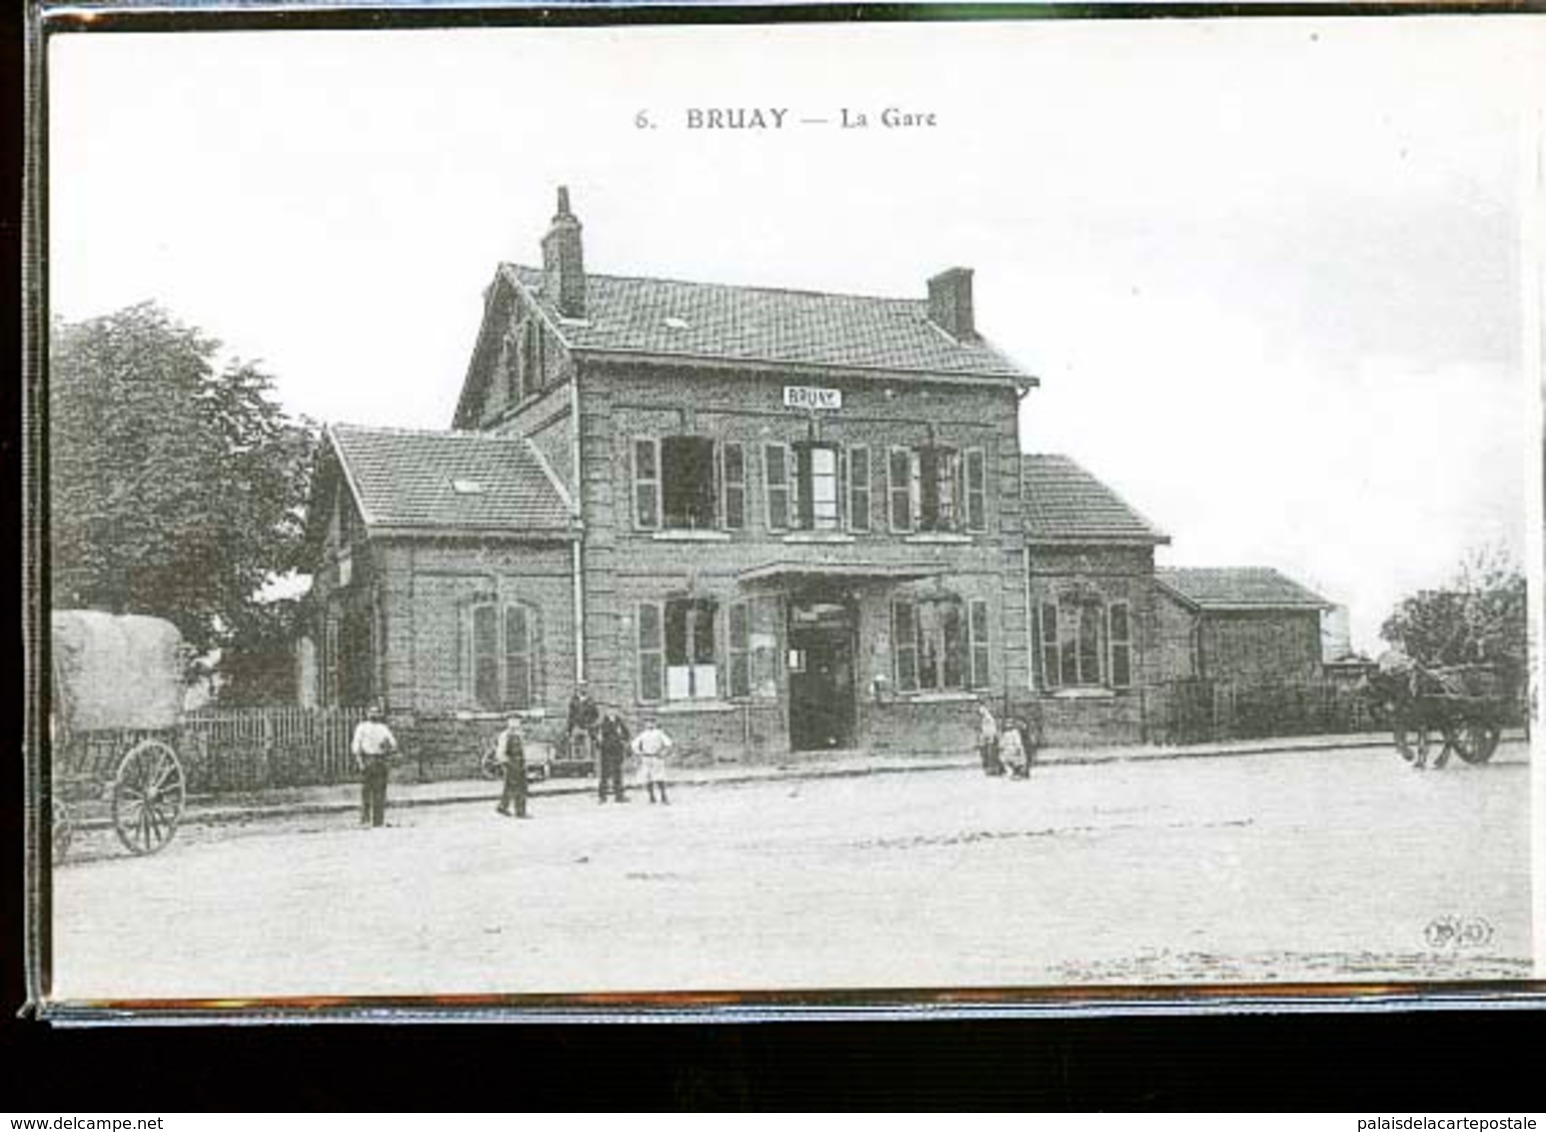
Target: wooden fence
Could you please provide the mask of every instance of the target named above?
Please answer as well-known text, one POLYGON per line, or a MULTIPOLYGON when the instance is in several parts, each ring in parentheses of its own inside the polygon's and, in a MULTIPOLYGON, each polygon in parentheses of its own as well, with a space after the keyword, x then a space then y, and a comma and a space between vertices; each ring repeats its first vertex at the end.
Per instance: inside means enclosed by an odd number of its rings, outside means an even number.
POLYGON ((1164 744, 1183 744, 1226 740, 1320 734, 1338 734, 1383 730, 1388 724, 1363 694, 1349 684, 1330 681, 1252 684, 1205 680, 1184 680, 1159 684, 1145 689, 1145 730, 1149 741, 1164 744))
POLYGON ((356 778, 350 747, 354 727, 365 718, 365 708, 317 709, 289 708, 258 708, 231 710, 204 710, 187 715, 179 731, 176 748, 185 765, 190 792, 203 794, 339 783, 356 778))

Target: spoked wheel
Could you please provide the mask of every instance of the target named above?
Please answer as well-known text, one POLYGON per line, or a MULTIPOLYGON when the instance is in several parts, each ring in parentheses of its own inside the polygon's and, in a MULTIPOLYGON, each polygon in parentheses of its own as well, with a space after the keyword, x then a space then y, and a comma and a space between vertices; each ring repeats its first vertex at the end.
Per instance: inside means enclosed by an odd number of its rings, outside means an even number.
POLYGON ((1394 738, 1397 749, 1403 759, 1409 763, 1426 763, 1433 743, 1433 734, 1427 726, 1398 721, 1394 731, 1394 738))
POLYGON ((1501 729, 1495 723, 1478 720, 1471 720, 1460 729, 1456 750, 1464 761, 1471 764, 1481 764, 1487 762, 1497 749, 1501 735, 1501 729))
POLYGON ((151 739, 140 742, 123 757, 111 793, 112 820, 117 835, 126 848, 138 855, 152 854, 165 847, 175 834, 185 802, 185 780, 182 767, 173 750, 163 742, 151 739))
POLYGON ((52 851, 51 864, 56 865, 62 862, 66 857, 73 841, 74 829, 72 817, 68 804, 59 798, 54 798, 51 804, 50 827, 52 851))

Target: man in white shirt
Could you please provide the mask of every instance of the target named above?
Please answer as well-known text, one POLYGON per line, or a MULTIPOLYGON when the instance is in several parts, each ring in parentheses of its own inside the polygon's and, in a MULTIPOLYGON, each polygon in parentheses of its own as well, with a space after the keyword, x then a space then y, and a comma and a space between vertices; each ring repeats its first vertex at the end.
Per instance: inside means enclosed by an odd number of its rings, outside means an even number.
POLYGON ((357 769, 361 772, 362 793, 361 824, 376 827, 383 825, 390 761, 399 749, 395 737, 383 720, 384 713, 380 705, 372 705, 367 711, 367 718, 358 724, 352 738, 351 749, 357 769))
POLYGON ((666 773, 666 758, 673 746, 673 740, 659 726, 655 719, 650 718, 632 744, 633 751, 641 759, 641 767, 651 803, 656 802, 657 787, 661 804, 668 804, 666 773))

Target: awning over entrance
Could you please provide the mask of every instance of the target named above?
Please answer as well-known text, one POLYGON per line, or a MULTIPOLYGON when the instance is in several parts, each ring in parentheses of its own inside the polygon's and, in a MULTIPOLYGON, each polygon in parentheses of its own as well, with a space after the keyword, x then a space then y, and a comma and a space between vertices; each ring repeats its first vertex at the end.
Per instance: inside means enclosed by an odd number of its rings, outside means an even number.
POLYGON ((826 581, 871 582, 907 582, 935 577, 946 571, 940 563, 845 563, 810 561, 784 561, 766 564, 741 571, 736 578, 744 585, 788 584, 795 585, 826 581))

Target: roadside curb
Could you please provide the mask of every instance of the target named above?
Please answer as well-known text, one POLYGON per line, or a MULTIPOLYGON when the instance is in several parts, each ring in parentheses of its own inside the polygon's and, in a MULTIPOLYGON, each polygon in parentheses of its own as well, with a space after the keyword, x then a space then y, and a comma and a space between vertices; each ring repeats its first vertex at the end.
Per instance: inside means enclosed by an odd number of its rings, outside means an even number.
MULTIPOLYGON (((1253 756, 1388 746, 1392 742, 1386 734, 1338 736, 1335 741, 1312 741, 1309 737, 1261 746, 1103 748, 1089 751, 1066 747, 1044 755, 1036 762, 1037 769, 1191 759, 1253 756)), ((974 754, 951 758, 888 762, 869 765, 824 766, 819 763, 783 767, 772 771, 703 776, 682 773, 673 784, 683 787, 737 786, 755 783, 866 777, 880 775, 970 769, 979 765, 974 754)), ((182 822, 191 825, 217 825, 352 812, 358 808, 358 802, 350 798, 238 806, 223 806, 185 811, 182 822)), ((456 804, 497 803, 499 791, 498 783, 468 780, 467 788, 451 793, 421 797, 400 794, 388 802, 391 810, 456 804)), ((591 794, 595 789, 594 781, 582 780, 571 785, 547 786, 532 791, 533 799, 591 794)), ((107 822, 85 823, 87 829, 107 822)))

